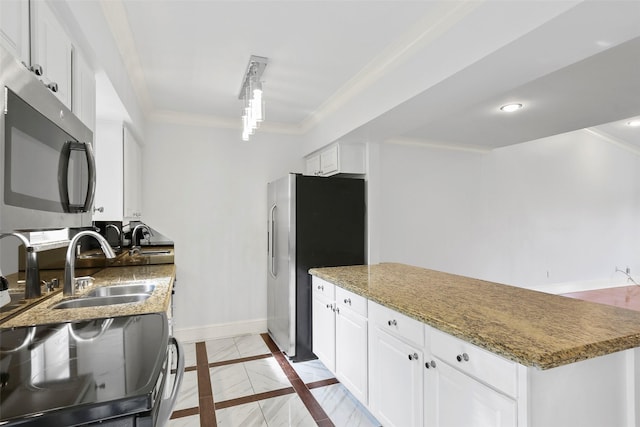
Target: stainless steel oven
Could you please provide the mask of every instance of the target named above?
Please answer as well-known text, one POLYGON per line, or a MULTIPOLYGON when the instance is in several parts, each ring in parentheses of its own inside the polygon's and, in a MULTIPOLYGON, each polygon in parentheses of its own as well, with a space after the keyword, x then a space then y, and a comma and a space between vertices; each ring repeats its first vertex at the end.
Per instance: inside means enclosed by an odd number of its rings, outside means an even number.
POLYGON ((173 409, 184 371, 184 355, 178 342, 168 334, 168 324, 165 313, 152 314, 6 329, 0 329, 0 426, 74 426, 85 425, 146 427, 166 425, 173 409))
POLYGON ((95 188, 95 161, 92 146, 93 133, 68 109, 20 62, 0 46, 0 166, 0 188, 2 195, 0 202, 0 230, 6 231, 24 229, 47 229, 90 226, 95 188))

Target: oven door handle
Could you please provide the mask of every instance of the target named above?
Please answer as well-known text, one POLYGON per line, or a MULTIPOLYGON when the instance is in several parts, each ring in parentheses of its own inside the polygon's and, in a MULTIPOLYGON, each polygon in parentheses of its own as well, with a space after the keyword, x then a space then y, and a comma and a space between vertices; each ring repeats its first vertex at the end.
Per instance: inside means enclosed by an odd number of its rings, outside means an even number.
MULTIPOLYGON (((166 425, 168 422, 176 402, 178 396, 178 392, 183 379, 185 362, 184 353, 181 345, 174 336, 169 337, 169 346, 174 346, 177 354, 177 360, 176 375, 171 394, 168 398, 162 400, 158 413, 157 420, 157 425, 162 426, 166 425)), ((168 371, 167 374, 170 374, 171 367, 167 367, 168 371)))

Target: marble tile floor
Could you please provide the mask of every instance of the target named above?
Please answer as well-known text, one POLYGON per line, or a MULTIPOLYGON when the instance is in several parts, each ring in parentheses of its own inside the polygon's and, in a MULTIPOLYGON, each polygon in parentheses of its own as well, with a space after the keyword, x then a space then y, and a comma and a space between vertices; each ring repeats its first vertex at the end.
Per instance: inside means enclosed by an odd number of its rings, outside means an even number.
POLYGON ((185 372, 174 411, 167 427, 240 427, 337 426, 373 427, 381 425, 318 360, 292 363, 279 350, 267 334, 236 337, 196 343, 182 343, 185 354, 185 372))

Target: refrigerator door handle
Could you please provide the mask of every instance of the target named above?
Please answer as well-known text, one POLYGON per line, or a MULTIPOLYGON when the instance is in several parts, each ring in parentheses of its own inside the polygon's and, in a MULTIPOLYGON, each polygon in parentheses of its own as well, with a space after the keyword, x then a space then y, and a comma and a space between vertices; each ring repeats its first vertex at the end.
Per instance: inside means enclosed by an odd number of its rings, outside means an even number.
POLYGON ((271 239, 269 248, 270 252, 270 273, 275 279, 277 275, 276 260, 276 242, 275 244, 276 239, 275 230, 275 214, 277 207, 275 203, 271 208, 270 213, 270 239, 271 239))

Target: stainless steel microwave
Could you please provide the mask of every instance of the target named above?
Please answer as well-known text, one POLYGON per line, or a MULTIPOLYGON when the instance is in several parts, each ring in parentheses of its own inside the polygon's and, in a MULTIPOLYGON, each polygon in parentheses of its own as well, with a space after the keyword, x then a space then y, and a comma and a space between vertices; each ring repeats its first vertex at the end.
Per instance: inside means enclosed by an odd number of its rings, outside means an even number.
POLYGON ((93 201, 95 190, 95 161, 92 145, 93 134, 72 112, 61 103, 47 87, 18 60, 0 46, 0 164, 2 168, 0 174, 0 231, 49 229, 72 227, 85 227, 91 225, 93 201))

